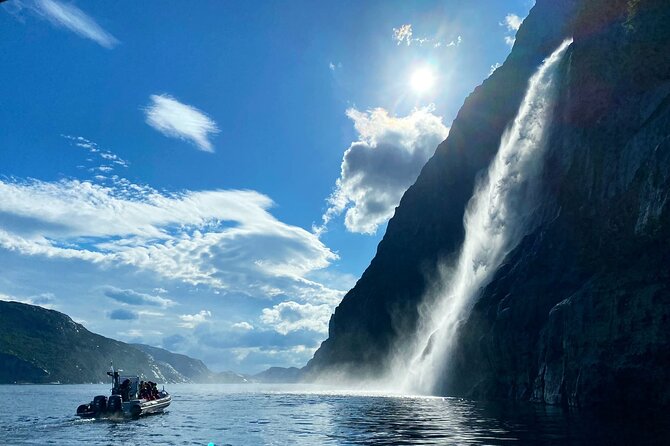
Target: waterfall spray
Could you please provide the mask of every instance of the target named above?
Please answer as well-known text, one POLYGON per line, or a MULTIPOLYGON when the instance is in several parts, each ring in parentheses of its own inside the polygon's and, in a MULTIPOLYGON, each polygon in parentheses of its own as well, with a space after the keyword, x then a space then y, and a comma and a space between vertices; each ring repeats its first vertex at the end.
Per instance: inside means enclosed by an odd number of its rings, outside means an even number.
POLYGON ((465 238, 457 262, 449 268, 443 268, 437 299, 422 311, 420 327, 411 345, 406 348, 402 358, 396 358, 393 362, 394 386, 401 386, 406 392, 432 393, 443 377, 459 324, 466 320, 480 290, 487 285, 505 257, 529 230, 534 211, 537 206, 538 180, 541 174, 546 131, 551 119, 555 86, 554 78, 559 62, 572 40, 568 39, 547 59, 529 80, 528 88, 517 115, 503 136, 497 153, 490 165, 486 176, 479 181, 467 206, 464 217, 465 238))

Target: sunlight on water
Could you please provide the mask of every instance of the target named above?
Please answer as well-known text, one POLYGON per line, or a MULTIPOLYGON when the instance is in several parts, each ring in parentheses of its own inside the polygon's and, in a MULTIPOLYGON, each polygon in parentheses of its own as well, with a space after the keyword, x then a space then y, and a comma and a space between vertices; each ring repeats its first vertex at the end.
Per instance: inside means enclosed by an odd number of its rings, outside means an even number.
POLYGON ((442 275, 436 294, 435 303, 422 308, 421 328, 410 346, 401 349, 402 353, 393 359, 391 387, 412 393, 433 393, 437 384, 444 378, 445 368, 458 327, 467 316, 480 289, 488 283, 508 252, 514 248, 529 229, 537 203, 537 182, 542 170, 545 139, 553 105, 554 79, 559 62, 572 40, 565 41, 551 56, 546 59, 529 81, 528 89, 515 119, 503 136, 498 151, 489 168, 486 177, 478 184, 466 210, 464 218, 465 237, 458 260, 454 266, 442 268, 442 275))
POLYGON ((585 413, 573 417, 557 408, 528 405, 497 405, 443 397, 412 397, 368 391, 354 391, 311 385, 206 385, 183 384, 168 386, 174 401, 165 414, 124 421, 78 419, 74 414, 77 405, 95 395, 107 392, 109 388, 100 385, 24 386, 0 385, 0 445, 53 445, 106 445, 113 444, 152 445, 333 445, 510 444, 643 444, 650 439, 667 438, 667 432, 639 431, 639 420, 615 417, 597 418, 585 413))

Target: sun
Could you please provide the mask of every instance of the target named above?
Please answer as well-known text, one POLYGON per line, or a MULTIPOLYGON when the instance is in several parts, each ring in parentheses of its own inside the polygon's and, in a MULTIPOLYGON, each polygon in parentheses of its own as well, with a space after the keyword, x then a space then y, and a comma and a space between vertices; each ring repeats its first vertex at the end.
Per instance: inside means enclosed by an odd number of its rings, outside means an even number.
POLYGON ((422 67, 415 70, 412 74, 410 78, 410 85, 413 91, 418 94, 422 94, 427 92, 431 90, 435 83, 435 76, 433 72, 430 68, 426 67, 422 67))

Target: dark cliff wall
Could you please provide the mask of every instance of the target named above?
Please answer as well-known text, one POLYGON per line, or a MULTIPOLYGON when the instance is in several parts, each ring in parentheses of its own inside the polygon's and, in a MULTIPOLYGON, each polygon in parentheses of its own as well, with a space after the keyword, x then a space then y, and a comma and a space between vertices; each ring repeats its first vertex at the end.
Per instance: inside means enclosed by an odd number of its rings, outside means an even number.
POLYGON ((670 405, 670 290, 670 212, 667 199, 670 192, 670 3, 662 1, 595 1, 581 5, 574 26, 575 39, 563 70, 563 84, 547 160, 545 186, 547 214, 554 215, 509 255, 506 263, 483 293, 462 333, 454 371, 444 388, 448 392, 484 398, 505 397, 559 404, 584 405, 613 402, 653 402, 670 405))
POLYGON ((329 336, 307 366, 309 373, 336 368, 361 373, 362 366, 371 373, 381 366, 394 340, 413 331, 417 318, 417 308, 438 262, 455 255, 463 239, 463 210, 472 193, 476 174, 487 166, 498 147, 503 130, 516 113, 530 76, 542 61, 569 35, 575 40, 561 68, 561 87, 546 163, 544 213, 546 220, 514 250, 481 296, 461 334, 449 381, 445 378, 443 392, 486 398, 532 399, 552 403, 590 404, 617 397, 628 401, 638 398, 668 403, 670 386, 657 387, 668 378, 662 362, 670 362, 669 213, 667 204, 670 166, 669 132, 670 96, 670 3, 660 0, 571 1, 539 0, 518 32, 516 45, 506 62, 466 100, 447 137, 423 170, 415 185, 406 192, 369 268, 344 299, 331 319, 329 336))
POLYGON ((463 211, 472 194, 477 173, 486 167, 497 150, 503 130, 514 117, 523 97, 529 77, 547 56, 564 40, 574 14, 575 0, 539 1, 518 32, 517 41, 507 61, 467 98, 452 125, 449 137, 441 144, 423 169, 415 184, 405 193, 370 265, 356 285, 344 298, 330 321, 329 336, 307 366, 309 372, 335 367, 341 370, 351 368, 359 375, 362 371, 361 366, 371 373, 381 366, 395 338, 413 331, 417 318, 417 307, 439 261, 454 255, 463 240, 463 211))

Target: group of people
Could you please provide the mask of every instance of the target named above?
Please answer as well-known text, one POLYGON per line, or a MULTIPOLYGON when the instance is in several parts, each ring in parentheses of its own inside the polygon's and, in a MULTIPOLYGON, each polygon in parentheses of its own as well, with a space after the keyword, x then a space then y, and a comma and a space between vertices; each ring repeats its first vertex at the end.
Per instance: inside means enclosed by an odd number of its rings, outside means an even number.
POLYGON ((139 390, 139 397, 146 400, 154 400, 160 398, 159 392, 157 388, 157 384, 155 382, 147 381, 140 381, 139 390))
POLYGON ((115 378, 115 385, 112 390, 112 394, 117 395, 121 395, 122 401, 126 402, 138 397, 147 400, 152 400, 159 399, 161 396, 155 382, 147 381, 140 381, 138 387, 134 388, 133 384, 130 379, 126 378, 119 385, 119 376, 117 371, 108 373, 115 378))

